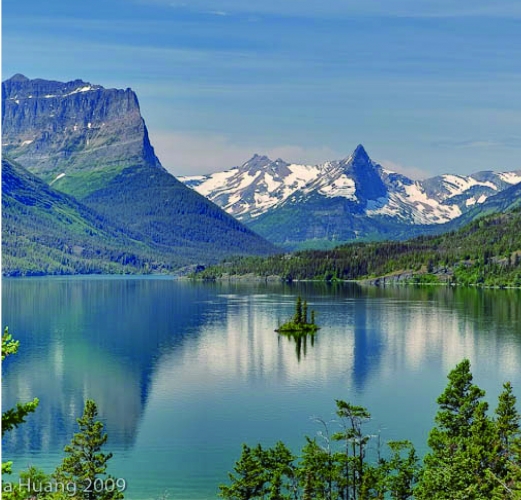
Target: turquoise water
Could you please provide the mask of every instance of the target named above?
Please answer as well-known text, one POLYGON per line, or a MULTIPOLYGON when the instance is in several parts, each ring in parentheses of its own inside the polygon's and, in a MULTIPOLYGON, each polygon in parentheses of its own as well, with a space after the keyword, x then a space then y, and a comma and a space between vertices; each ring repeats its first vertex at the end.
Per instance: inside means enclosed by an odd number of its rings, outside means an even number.
POLYGON ((2 383, 4 409, 17 401, 38 397, 41 405, 22 427, 7 435, 3 443, 4 459, 12 459, 18 469, 34 464, 50 472, 61 462, 62 450, 76 430, 75 418, 81 414, 85 398, 95 398, 109 438, 106 448, 115 454, 109 465, 110 474, 128 481, 128 499, 213 499, 239 455, 242 442, 272 444, 281 438, 297 452, 307 435, 314 436, 320 429, 312 417, 333 419, 335 397, 368 407, 373 416, 369 429, 384 440, 412 438, 421 454, 436 410, 435 400, 445 386, 447 372, 465 356, 471 360, 476 382, 485 389, 493 407, 503 381, 512 380, 517 395, 521 398, 521 296, 520 291, 406 287, 382 290, 351 285, 197 284, 162 278, 66 278, 4 279, 2 286, 3 323, 21 343, 20 352, 5 363, 2 383), (273 331, 293 314, 295 299, 300 293, 316 311, 321 331, 301 345, 273 331))

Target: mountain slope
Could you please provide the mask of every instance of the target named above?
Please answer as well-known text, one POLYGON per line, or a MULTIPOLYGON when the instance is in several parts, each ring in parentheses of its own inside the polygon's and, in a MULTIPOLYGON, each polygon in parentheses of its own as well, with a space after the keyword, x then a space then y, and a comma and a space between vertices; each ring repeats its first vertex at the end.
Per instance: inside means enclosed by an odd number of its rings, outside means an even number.
POLYGON ((55 188, 70 194, 125 231, 139 235, 147 245, 160 245, 166 257, 186 264, 216 261, 228 255, 244 254, 264 254, 274 251, 273 246, 202 196, 182 184, 162 167, 151 146, 136 95, 130 90, 107 89, 78 80, 68 83, 40 80, 29 80, 20 74, 2 83, 2 119, 4 152, 55 188))
POLYGON ((474 221, 459 230, 436 236, 423 236, 405 241, 393 241, 347 244, 328 251, 310 250, 261 258, 247 257, 234 259, 221 265, 208 268, 196 274, 198 278, 211 279, 232 275, 255 274, 261 276, 278 276, 284 280, 303 279, 317 279, 321 280, 344 279, 350 280, 372 278, 373 283, 380 284, 404 279, 414 282, 446 282, 463 284, 510 285, 521 286, 521 211, 517 209, 506 213, 494 214, 474 221))
POLYGON ((504 173, 482 172, 468 176, 444 175, 422 181, 414 181, 402 175, 388 170, 370 159, 363 146, 359 145, 349 157, 339 161, 330 161, 317 166, 291 165, 279 159, 275 163, 266 157, 255 156, 240 167, 206 176, 186 177, 180 179, 227 210, 260 234, 288 248, 308 246, 332 246, 344 241, 396 238, 440 230, 429 226, 442 225, 457 218, 474 206, 482 203, 490 196, 521 180, 521 171, 504 173), (296 182, 294 172, 301 175, 296 182))
POLYGON ((206 197, 240 220, 247 221, 254 218, 287 199, 292 194, 318 175, 320 169, 315 166, 289 164, 280 159, 273 161, 267 157, 255 154, 252 158, 239 167, 235 167, 227 171, 203 176, 191 176, 179 177, 179 180, 206 197))
POLYGON ((449 229, 458 228, 474 220, 487 215, 514 210, 521 207, 521 182, 505 189, 502 191, 489 197, 480 205, 471 207, 469 210, 456 220, 452 221, 446 225, 449 229))
POLYGON ((16 163, 4 158, 2 162, 2 271, 4 275, 99 273, 130 273, 168 270, 176 265, 175 259, 165 260, 159 249, 151 248, 138 241, 134 235, 128 234, 73 198, 54 189, 16 163))

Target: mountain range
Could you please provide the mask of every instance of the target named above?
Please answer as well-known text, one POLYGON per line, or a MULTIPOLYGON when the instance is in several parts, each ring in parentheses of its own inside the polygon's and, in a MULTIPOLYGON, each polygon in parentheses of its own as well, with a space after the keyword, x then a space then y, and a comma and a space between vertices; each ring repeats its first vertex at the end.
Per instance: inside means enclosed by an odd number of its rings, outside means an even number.
POLYGON ((295 164, 256 155, 241 166, 212 174, 175 178, 161 164, 154 151, 136 94, 130 89, 109 89, 80 80, 65 82, 31 79, 19 74, 2 83, 2 231, 3 273, 9 275, 108 272, 134 273, 171 271, 183 267, 205 266, 235 255, 268 255, 285 249, 330 247, 350 241, 397 239, 452 230, 487 213, 500 212, 519 206, 521 198, 521 170, 506 172, 483 171, 468 176, 448 174, 419 181, 389 170, 371 159, 361 144, 346 159, 314 165, 295 164))
POLYGON ((273 242, 289 248, 312 246, 321 247, 357 240, 397 239, 416 234, 444 231, 449 223, 451 228, 468 221, 468 212, 477 214, 486 207, 486 201, 521 181, 521 170, 509 172, 482 171, 468 176, 448 174, 419 181, 389 170, 371 160, 363 146, 359 145, 349 157, 339 161, 330 161, 317 165, 290 164, 279 158, 274 161, 265 156, 255 155, 241 166, 208 175, 179 177, 180 180, 220 206, 253 229, 273 242))
MULTIPOLYGON (((7 185, 3 198, 3 249, 9 258, 4 260, 3 273, 31 273, 35 262, 41 258, 34 245, 43 238, 39 224, 29 221, 32 228, 23 238, 13 223, 29 205, 25 218, 51 217, 53 203, 33 204, 33 198, 60 199, 68 208, 75 206, 75 227, 68 227, 69 231, 89 227, 92 221, 83 218, 86 213, 107 225, 107 231, 92 231, 89 247, 106 256, 105 248, 121 247, 122 239, 112 240, 114 234, 138 242, 142 251, 157 258, 170 268, 218 261, 227 256, 241 254, 265 254, 275 251, 275 247, 204 197, 187 187, 163 168, 152 147, 136 95, 132 90, 108 89, 79 80, 66 83, 39 79, 31 80, 22 75, 16 75, 2 83, 2 137, 4 164, 7 185), (34 177, 45 183, 50 189, 43 189, 34 177), (40 192, 29 196, 30 189, 40 192), (23 195, 18 196, 17 189, 23 190, 23 195), (5 263, 16 265, 11 270, 5 263)), ((93 272, 104 272, 106 265, 98 266, 87 251, 83 254, 78 249, 87 246, 77 245, 76 258, 87 260, 93 272)), ((66 231, 63 240, 72 238, 71 233, 66 231)), ((60 272, 71 272, 65 264, 60 272)), ((60 245, 52 251, 62 251, 60 245)))

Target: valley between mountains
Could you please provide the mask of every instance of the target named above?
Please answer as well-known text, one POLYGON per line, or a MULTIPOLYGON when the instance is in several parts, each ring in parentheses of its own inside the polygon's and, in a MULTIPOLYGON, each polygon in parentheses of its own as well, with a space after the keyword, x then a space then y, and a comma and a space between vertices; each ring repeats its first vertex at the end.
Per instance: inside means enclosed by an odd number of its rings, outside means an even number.
MULTIPOLYGON (((484 215, 508 212, 519 205, 521 170, 481 170, 469 176, 447 174, 417 181, 380 166, 360 144, 346 158, 315 165, 303 165, 256 155, 243 164, 222 172, 176 178, 163 167, 152 146, 136 94, 130 89, 109 89, 80 80, 65 82, 31 79, 19 74, 2 83, 2 236, 3 274, 11 276, 53 274, 124 273, 185 273, 215 265, 224 259, 235 262, 241 256, 265 257, 301 249, 330 249, 341 244, 399 240, 454 231, 484 215)), ((494 241, 483 243, 501 254, 488 255, 500 263, 507 256, 511 265, 518 264, 513 255, 520 247, 497 248, 494 241)))

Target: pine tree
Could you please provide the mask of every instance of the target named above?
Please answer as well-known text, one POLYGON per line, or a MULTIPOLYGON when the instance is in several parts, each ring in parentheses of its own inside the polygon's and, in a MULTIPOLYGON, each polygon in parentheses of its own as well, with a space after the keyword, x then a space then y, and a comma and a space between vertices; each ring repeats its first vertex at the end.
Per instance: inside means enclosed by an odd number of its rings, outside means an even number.
POLYGON ((406 500, 413 497, 413 489, 418 477, 419 469, 419 461, 414 448, 410 441, 390 441, 388 445, 392 453, 391 459, 386 461, 387 467, 387 471, 383 480, 386 484, 386 490, 390 492, 390 496, 392 500, 406 500))
POLYGON ((302 311, 302 300, 300 296, 298 296, 296 304, 294 322, 298 325, 302 323, 303 314, 302 311))
POLYGON ((462 437, 468 437, 470 434, 475 411, 480 401, 484 396, 485 392, 477 386, 472 383, 473 378, 470 368, 470 361, 466 358, 454 368, 448 375, 449 383, 444 391, 437 400, 440 410, 435 418, 436 422, 449 438, 462 437))
POLYGON ((341 418, 342 431, 334 434, 333 439, 337 441, 344 441, 345 445, 345 497, 354 500, 361 498, 361 491, 364 478, 365 460, 366 446, 369 440, 369 436, 364 434, 362 428, 364 423, 370 420, 371 416, 367 409, 361 406, 357 406, 342 400, 336 400, 337 408, 337 415, 341 418))
POLYGON ((306 444, 302 450, 302 458, 297 473, 301 487, 302 495, 303 500, 331 500, 336 497, 333 491, 333 486, 336 470, 334 463, 333 456, 330 449, 324 449, 313 439, 306 437, 306 444))
POLYGON ((80 431, 74 435, 69 445, 65 446, 64 450, 67 455, 54 475, 57 482, 62 484, 71 483, 75 485, 78 497, 85 500, 105 500, 119 499, 124 498, 117 483, 112 477, 106 475, 107 463, 112 457, 112 453, 105 453, 101 451, 108 438, 107 434, 103 432, 103 424, 97 420, 98 413, 96 403, 87 399, 82 417, 77 419, 80 431))
POLYGON ((520 432, 520 420, 521 416, 517 410, 516 405, 516 398, 513 392, 512 386, 510 382, 506 382, 503 386, 504 390, 500 395, 498 399, 498 406, 495 412, 496 414, 496 426, 502 449, 507 455, 510 454, 510 445, 513 439, 519 436, 520 432))
POLYGON ((230 486, 224 485, 219 486, 220 490, 219 497, 234 500, 247 500, 257 498, 261 498, 268 493, 267 482, 267 474, 263 462, 264 449, 259 445, 253 449, 243 443, 242 453, 240 458, 236 463, 234 467, 235 474, 229 473, 229 477, 232 483, 230 486))
POLYGON ((448 375, 449 383, 437 401, 440 407, 435 419, 437 426, 432 429, 428 441, 431 451, 424 457, 424 470, 414 497, 420 500, 434 498, 441 500, 485 499, 490 498, 492 483, 487 478, 486 472, 492 464, 494 434, 492 421, 485 415, 489 405, 482 399, 486 393, 471 382, 473 378, 470 369, 470 362, 464 359, 448 375))
POLYGON ((521 443, 520 436, 520 420, 521 416, 517 410, 516 405, 516 400, 511 383, 507 381, 503 386, 504 389, 498 399, 498 406, 495 411, 496 418, 495 420, 496 444, 495 451, 496 458, 491 469, 490 473, 495 482, 497 490, 501 493, 517 491, 519 497, 521 486, 521 462, 520 447, 521 443))
MULTIPOLYGON (((2 437, 7 432, 12 430, 25 422, 25 417, 30 413, 34 412, 39 403, 38 399, 34 397, 33 401, 21 404, 22 403, 17 403, 16 407, 7 410, 2 413, 2 437)), ((9 356, 17 353, 19 346, 19 341, 14 341, 6 326, 2 338, 1 359, 3 361, 9 356)), ((2 474, 10 474, 11 470, 12 462, 2 463, 2 474)))

